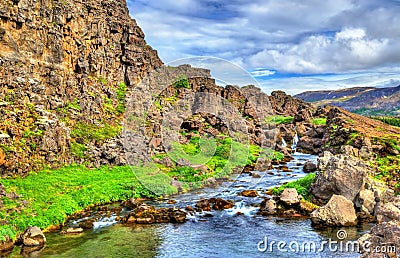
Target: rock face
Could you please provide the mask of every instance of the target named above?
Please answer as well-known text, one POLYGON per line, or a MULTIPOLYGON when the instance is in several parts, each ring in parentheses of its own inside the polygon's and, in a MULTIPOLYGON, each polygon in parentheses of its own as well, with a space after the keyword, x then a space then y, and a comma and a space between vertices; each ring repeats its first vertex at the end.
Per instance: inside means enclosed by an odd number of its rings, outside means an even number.
POLYGON ((377 212, 378 224, 371 229, 370 233, 365 234, 358 240, 361 245, 368 245, 369 250, 361 250, 363 254, 362 258, 372 257, 376 258, 393 257, 399 257, 400 253, 399 246, 398 247, 400 236, 400 197, 398 196, 391 202, 386 204, 378 209, 377 212), (372 252, 378 247, 381 250, 385 250, 385 252, 380 253, 376 253, 372 252))
MULTIPOLYGON (((8 137, 0 137, 0 144, 8 147, 0 150, 0 174, 22 173, 39 168, 44 164, 54 166, 75 161, 80 164, 80 159, 70 152, 72 126, 66 120, 73 122, 78 120, 84 123, 99 127, 103 126, 99 121, 106 120, 108 125, 118 126, 118 102, 117 89, 122 84, 126 85, 128 90, 135 86, 148 72, 162 64, 155 51, 145 43, 143 32, 130 17, 125 0, 89 1, 56 0, 32 1, 19 1, 5 0, 0 2, 0 102, 2 106, 0 110, 0 134, 8 137), (19 144, 21 139, 25 139, 23 146, 19 144)), ((102 142, 96 142, 94 148, 99 156, 105 155, 102 142)), ((110 156, 108 163, 114 162, 110 156)))
POLYGON ((35 227, 29 227, 20 235, 19 240, 19 242, 23 245, 29 247, 39 246, 43 246, 46 242, 46 238, 40 229, 41 228, 35 227))
POLYGON ((327 204, 311 213, 311 219, 313 224, 316 225, 339 226, 351 226, 356 225, 357 221, 357 216, 355 211, 353 202, 347 199, 346 197, 338 195, 333 195, 327 204))

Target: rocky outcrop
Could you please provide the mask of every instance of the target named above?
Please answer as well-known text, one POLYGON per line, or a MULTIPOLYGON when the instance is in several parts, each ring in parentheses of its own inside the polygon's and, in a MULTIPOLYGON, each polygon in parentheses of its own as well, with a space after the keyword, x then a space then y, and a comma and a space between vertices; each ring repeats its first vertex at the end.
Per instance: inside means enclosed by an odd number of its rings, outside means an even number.
POLYGON ((372 228, 370 232, 364 235, 358 240, 361 246, 367 246, 367 249, 361 249, 363 258, 372 257, 376 258, 391 257, 398 257, 400 254, 399 246, 400 232, 400 197, 396 197, 392 202, 386 204, 378 209, 377 212, 378 224, 372 228), (377 250, 382 250, 382 252, 373 252, 377 250))
POLYGON ((374 170, 361 160, 344 154, 334 155, 329 152, 324 152, 324 155, 318 159, 318 168, 321 172, 317 173, 316 180, 311 186, 310 191, 315 196, 318 203, 323 203, 328 200, 334 195, 341 195, 352 201, 360 218, 371 218, 375 216, 377 207, 389 201, 393 198, 394 194, 393 190, 389 189, 384 183, 377 180, 372 177, 374 170))
POLYGON ((333 195, 327 204, 318 209, 310 214, 311 220, 314 225, 335 226, 352 226, 356 225, 357 221, 357 217, 353 202, 345 197, 340 195, 333 195))
POLYGON ((233 201, 225 200, 221 198, 212 198, 208 199, 202 199, 197 202, 195 206, 196 210, 196 211, 200 212, 205 211, 211 211, 212 209, 217 210, 222 210, 229 209, 234 207, 234 203, 233 201))
MULTIPOLYGON (((128 91, 133 87, 151 70, 163 64, 154 50, 146 44, 142 30, 130 16, 125 1, 54 1, 46 0, 41 2, 4 0, 0 4, 0 100, 1 106, 0 143, 1 147, 0 162, 0 174, 24 173, 33 169, 37 170, 45 164, 52 166, 81 161, 69 147, 74 144, 75 136, 71 134, 77 121, 99 128, 109 125, 117 128, 119 123, 117 106, 123 99, 118 100, 117 92, 120 85, 126 85, 128 91)), ((103 142, 95 142, 96 149, 102 150, 103 142)), ((102 156, 103 151, 91 157, 93 160, 102 156)), ((80 144, 88 144, 88 142, 76 142, 80 144)))

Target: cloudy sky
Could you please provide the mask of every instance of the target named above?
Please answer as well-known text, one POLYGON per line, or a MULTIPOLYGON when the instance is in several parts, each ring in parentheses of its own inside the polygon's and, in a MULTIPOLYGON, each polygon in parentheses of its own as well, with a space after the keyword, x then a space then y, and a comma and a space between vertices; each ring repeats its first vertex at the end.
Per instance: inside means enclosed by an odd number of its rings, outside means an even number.
POLYGON ((266 92, 278 89, 282 89, 292 94, 307 90, 334 89, 356 86, 396 86, 400 84, 400 0, 264 0, 127 0, 131 14, 145 32, 147 42, 158 51, 165 64, 178 59, 199 56, 208 56, 224 59, 242 67, 254 76, 266 92))

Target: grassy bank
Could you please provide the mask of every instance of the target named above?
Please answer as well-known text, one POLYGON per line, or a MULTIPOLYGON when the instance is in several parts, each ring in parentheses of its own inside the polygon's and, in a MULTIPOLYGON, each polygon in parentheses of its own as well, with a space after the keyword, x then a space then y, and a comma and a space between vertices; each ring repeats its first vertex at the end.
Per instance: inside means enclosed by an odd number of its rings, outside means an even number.
POLYGON ((279 187, 274 188, 272 191, 273 194, 278 196, 282 193, 285 188, 295 188, 300 195, 302 195, 303 198, 308 201, 311 201, 313 197, 312 193, 310 191, 311 184, 315 182, 316 173, 310 173, 303 178, 290 182, 279 187))
POLYGON ((194 137, 186 144, 178 144, 172 153, 160 154, 155 158, 162 159, 168 155, 173 160, 186 159, 196 166, 196 164, 202 165, 204 169, 197 169, 191 166, 179 166, 174 162, 174 166, 168 167, 158 164, 152 163, 142 167, 132 167, 126 166, 109 168, 103 167, 96 169, 89 169, 83 166, 72 165, 55 170, 46 170, 36 173, 30 173, 26 178, 9 178, 0 180, 5 187, 8 193, 15 192, 21 197, 14 200, 4 197, 2 198, 3 206, 0 210, 0 218, 3 222, 0 228, 0 241, 7 235, 13 239, 28 226, 37 226, 44 229, 54 225, 63 224, 69 216, 84 209, 89 206, 124 200, 133 197, 147 197, 151 198, 163 195, 169 195, 179 192, 176 188, 171 186, 171 178, 181 181, 183 190, 187 190, 203 186, 206 179, 212 177, 217 178, 229 175, 234 168, 254 164, 259 157, 269 157, 273 159, 280 159, 284 156, 278 152, 263 150, 259 146, 250 145, 246 146, 226 136, 216 140, 203 140, 199 137, 194 137))
POLYGON ((153 193, 141 184, 137 179, 136 174, 146 174, 148 181, 158 185, 159 189, 163 189, 165 194, 174 194, 177 190, 170 185, 170 178, 165 175, 158 174, 154 176, 150 175, 149 170, 156 169, 155 167, 132 167, 127 166, 110 168, 106 167, 102 167, 98 169, 91 170, 82 166, 69 166, 56 170, 45 170, 38 173, 32 173, 25 178, 3 179, 0 181, 6 188, 8 192, 14 191, 21 197, 16 200, 11 200, 5 197, 2 200, 4 205, 0 210, 0 219, 8 224, 0 226, 0 238, 4 239, 4 235, 9 235, 13 239, 28 226, 32 225, 43 228, 64 223, 69 216, 91 205, 101 204, 123 200, 133 197, 156 197, 153 193))

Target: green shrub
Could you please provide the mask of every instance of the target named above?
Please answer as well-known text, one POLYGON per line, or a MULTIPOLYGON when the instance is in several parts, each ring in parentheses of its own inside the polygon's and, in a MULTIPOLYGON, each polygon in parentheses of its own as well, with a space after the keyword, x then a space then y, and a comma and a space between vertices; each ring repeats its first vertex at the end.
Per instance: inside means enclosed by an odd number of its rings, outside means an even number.
POLYGON ((118 104, 116 108, 116 112, 119 114, 125 113, 126 107, 125 99, 127 91, 127 87, 125 83, 121 82, 119 85, 119 86, 116 91, 117 101, 118 99, 118 104))
POLYGON ((186 76, 182 75, 176 80, 178 81, 174 82, 173 86, 178 89, 179 88, 185 88, 190 89, 190 84, 186 76))

